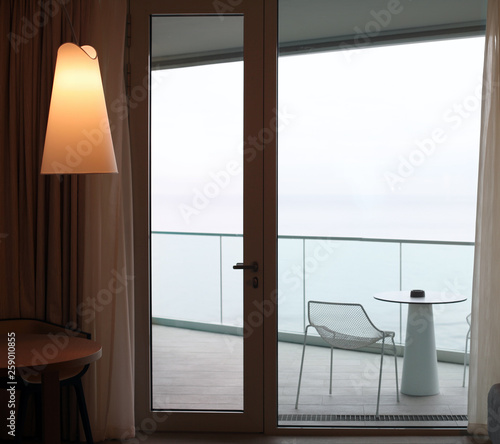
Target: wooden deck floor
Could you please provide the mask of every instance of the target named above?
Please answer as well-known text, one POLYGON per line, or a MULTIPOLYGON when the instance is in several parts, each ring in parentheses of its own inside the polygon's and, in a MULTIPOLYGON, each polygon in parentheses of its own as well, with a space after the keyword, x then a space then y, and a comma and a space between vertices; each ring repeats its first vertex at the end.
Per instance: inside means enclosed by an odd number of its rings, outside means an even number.
MULTIPOLYGON (((375 418, 380 355, 350 351, 336 350, 334 354, 333 391, 329 395, 329 365, 330 353, 328 348, 307 346, 299 407, 295 410, 295 403, 302 348, 301 344, 279 343, 278 408, 280 426, 340 426, 359 427, 375 425, 379 427, 465 427, 467 410, 467 387, 462 387, 463 365, 439 363, 440 391, 439 395, 418 397, 400 394, 400 402, 396 398, 394 359, 386 355, 384 362, 379 418, 375 418)), ((240 337, 153 325, 153 406, 160 409, 241 410, 243 405, 243 345, 240 337)), ((398 358, 399 381, 401 377, 402 358, 398 358)))

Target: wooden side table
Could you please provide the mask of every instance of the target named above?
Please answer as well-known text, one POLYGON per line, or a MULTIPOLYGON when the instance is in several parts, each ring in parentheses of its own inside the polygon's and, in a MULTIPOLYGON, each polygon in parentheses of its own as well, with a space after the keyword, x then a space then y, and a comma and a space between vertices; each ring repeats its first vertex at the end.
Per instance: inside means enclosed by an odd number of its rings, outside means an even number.
POLYGON ((66 335, 62 333, 50 333, 48 334, 19 334, 12 340, 10 350, 6 337, 0 345, 0 370, 8 370, 13 364, 20 374, 41 375, 43 419, 43 432, 44 442, 48 444, 61 444, 60 429, 60 373, 79 367, 84 366, 99 359, 102 354, 101 344, 91 340, 66 335), (8 360, 12 358, 13 363, 8 360))

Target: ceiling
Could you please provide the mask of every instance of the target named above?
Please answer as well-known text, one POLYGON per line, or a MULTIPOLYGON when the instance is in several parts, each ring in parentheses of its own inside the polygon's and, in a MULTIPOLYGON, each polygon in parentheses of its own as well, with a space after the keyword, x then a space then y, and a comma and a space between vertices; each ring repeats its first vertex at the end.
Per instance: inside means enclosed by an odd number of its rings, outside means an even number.
MULTIPOLYGON (((368 35, 371 40, 389 36, 422 35, 442 31, 484 28, 486 17, 486 0, 279 0, 279 34, 281 51, 297 51, 301 48, 337 42, 353 42, 356 37, 360 41, 368 35)), ((224 55, 228 58, 240 58, 243 45, 243 16, 223 16, 158 16, 152 18, 152 64, 165 64, 186 62, 197 60, 201 61, 219 58, 224 55)))

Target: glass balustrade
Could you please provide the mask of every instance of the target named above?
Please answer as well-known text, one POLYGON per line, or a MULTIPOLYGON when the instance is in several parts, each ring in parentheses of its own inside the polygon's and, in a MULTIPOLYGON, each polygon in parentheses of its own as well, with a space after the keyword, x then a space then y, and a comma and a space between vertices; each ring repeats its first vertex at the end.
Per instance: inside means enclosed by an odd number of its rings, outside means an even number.
MULTIPOLYGON (((463 303, 434 305, 434 312, 437 350, 464 352, 464 340, 468 327, 465 319, 470 310, 474 247, 474 243, 315 237, 280 236, 278 240, 279 333, 288 337, 301 336, 307 323, 306 307, 309 300, 339 301, 361 303, 365 308, 376 325, 385 330, 396 331, 396 342, 404 345, 406 326, 407 306, 374 300, 373 295, 379 292, 420 288, 430 291, 448 291, 465 295, 468 299, 463 303)), ((238 235, 152 232, 152 321, 172 325, 195 325, 200 329, 225 332, 230 329, 237 333, 242 331, 242 274, 232 270, 232 265, 242 260, 242 236, 238 235)))

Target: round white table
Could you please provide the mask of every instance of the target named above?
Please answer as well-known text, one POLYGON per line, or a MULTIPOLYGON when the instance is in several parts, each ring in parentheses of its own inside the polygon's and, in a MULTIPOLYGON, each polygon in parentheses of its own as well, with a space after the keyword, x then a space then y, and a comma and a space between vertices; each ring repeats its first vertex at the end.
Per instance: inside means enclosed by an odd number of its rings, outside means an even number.
POLYGON ((439 394, 439 384, 433 313, 432 304, 444 304, 462 302, 468 299, 462 295, 446 292, 425 292, 425 297, 410 297, 410 291, 396 291, 375 294, 374 298, 382 301, 409 304, 401 386, 401 393, 414 396, 426 396, 439 394))

